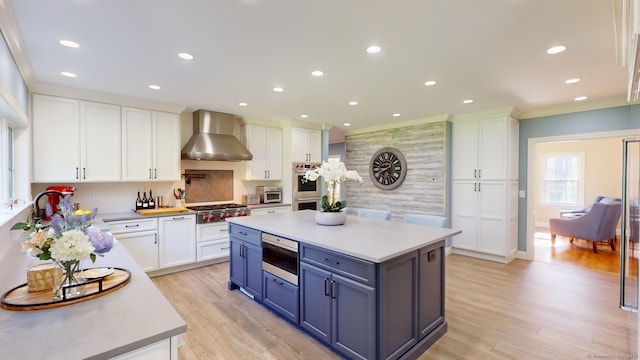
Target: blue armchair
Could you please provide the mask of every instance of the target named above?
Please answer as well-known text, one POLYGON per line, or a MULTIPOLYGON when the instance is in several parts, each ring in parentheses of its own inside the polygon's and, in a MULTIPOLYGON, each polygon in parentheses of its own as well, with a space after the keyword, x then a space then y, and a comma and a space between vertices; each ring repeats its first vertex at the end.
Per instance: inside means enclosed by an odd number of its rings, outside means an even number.
MULTIPOLYGON (((592 209, 593 204, 581 209, 571 210, 560 210, 560 217, 573 217, 583 215, 592 209)), ((617 202, 621 202, 621 198, 616 198, 601 196, 597 196, 594 201, 594 204, 599 202, 608 203, 617 202)))
POLYGON ((583 215, 578 217, 568 219, 564 218, 559 219, 555 218, 549 219, 551 239, 552 244, 555 244, 556 235, 570 237, 572 243, 574 238, 591 241, 594 253, 597 253, 597 241, 608 241, 612 250, 615 250, 615 241, 617 224, 620 218, 621 212, 621 202, 615 202, 607 203, 601 202, 597 202, 592 205, 590 210, 583 215))

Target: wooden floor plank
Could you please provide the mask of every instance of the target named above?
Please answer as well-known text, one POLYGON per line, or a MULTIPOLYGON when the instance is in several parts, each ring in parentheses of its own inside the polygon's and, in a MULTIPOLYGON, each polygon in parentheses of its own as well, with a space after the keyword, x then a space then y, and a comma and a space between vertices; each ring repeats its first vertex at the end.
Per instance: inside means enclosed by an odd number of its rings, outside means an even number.
MULTIPOLYGON (((561 264, 515 260, 507 265, 456 255, 446 257, 446 317, 449 331, 419 358, 421 359, 585 359, 601 355, 626 356, 637 352, 637 315, 618 309, 618 276, 612 273, 581 269, 561 264)), ((227 291, 228 263, 223 263, 154 278, 155 283, 188 324, 187 333, 183 335, 186 344, 179 349, 179 358, 185 360, 208 359, 341 359, 337 354, 238 291, 227 291)))

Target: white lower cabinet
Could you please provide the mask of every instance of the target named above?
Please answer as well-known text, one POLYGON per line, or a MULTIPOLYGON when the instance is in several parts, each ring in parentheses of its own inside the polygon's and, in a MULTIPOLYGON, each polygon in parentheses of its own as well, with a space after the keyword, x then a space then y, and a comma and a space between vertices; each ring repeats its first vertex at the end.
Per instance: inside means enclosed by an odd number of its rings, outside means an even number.
POLYGON ((192 263, 196 262, 196 225, 195 214, 189 215, 181 215, 161 217, 158 219, 159 223, 159 242, 160 246, 159 253, 159 268, 165 268, 192 263))
POLYGON ((114 236, 127 250, 127 251, 144 271, 151 271, 159 269, 158 254, 158 223, 157 218, 149 218, 151 219, 130 220, 109 222, 108 225, 111 232, 114 236))
POLYGON ((261 215, 265 215, 279 213, 283 213, 290 212, 291 208, 290 204, 285 206, 264 207, 251 209, 251 216, 261 215))
POLYGON ((201 224, 197 226, 197 262, 220 258, 229 256, 229 251, 230 247, 229 240, 229 227, 227 222, 215 223, 201 224))
POLYGON ((174 337, 157 342, 119 356, 110 359, 113 360, 178 360, 177 351, 178 337, 174 335, 174 337))

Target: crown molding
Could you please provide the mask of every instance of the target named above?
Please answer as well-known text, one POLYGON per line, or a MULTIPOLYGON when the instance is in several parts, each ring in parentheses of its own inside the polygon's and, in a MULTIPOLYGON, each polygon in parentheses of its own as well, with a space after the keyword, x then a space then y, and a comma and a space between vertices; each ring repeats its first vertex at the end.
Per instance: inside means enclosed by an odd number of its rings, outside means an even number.
POLYGON ((20 72, 28 88, 33 84, 35 80, 27 52, 23 45, 24 44, 15 19, 10 0, 0 0, 0 29, 9 49, 20 72))

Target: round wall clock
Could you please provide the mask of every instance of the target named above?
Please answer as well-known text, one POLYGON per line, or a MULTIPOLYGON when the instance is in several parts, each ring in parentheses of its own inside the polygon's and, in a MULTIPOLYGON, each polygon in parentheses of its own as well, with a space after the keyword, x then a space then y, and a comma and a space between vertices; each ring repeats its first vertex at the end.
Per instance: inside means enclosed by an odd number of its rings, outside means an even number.
POLYGON ((371 159, 369 171, 373 184, 379 188, 385 190, 389 190, 394 189, 401 185, 405 178, 407 169, 406 161, 403 155, 398 149, 390 147, 385 147, 376 152, 371 159))

